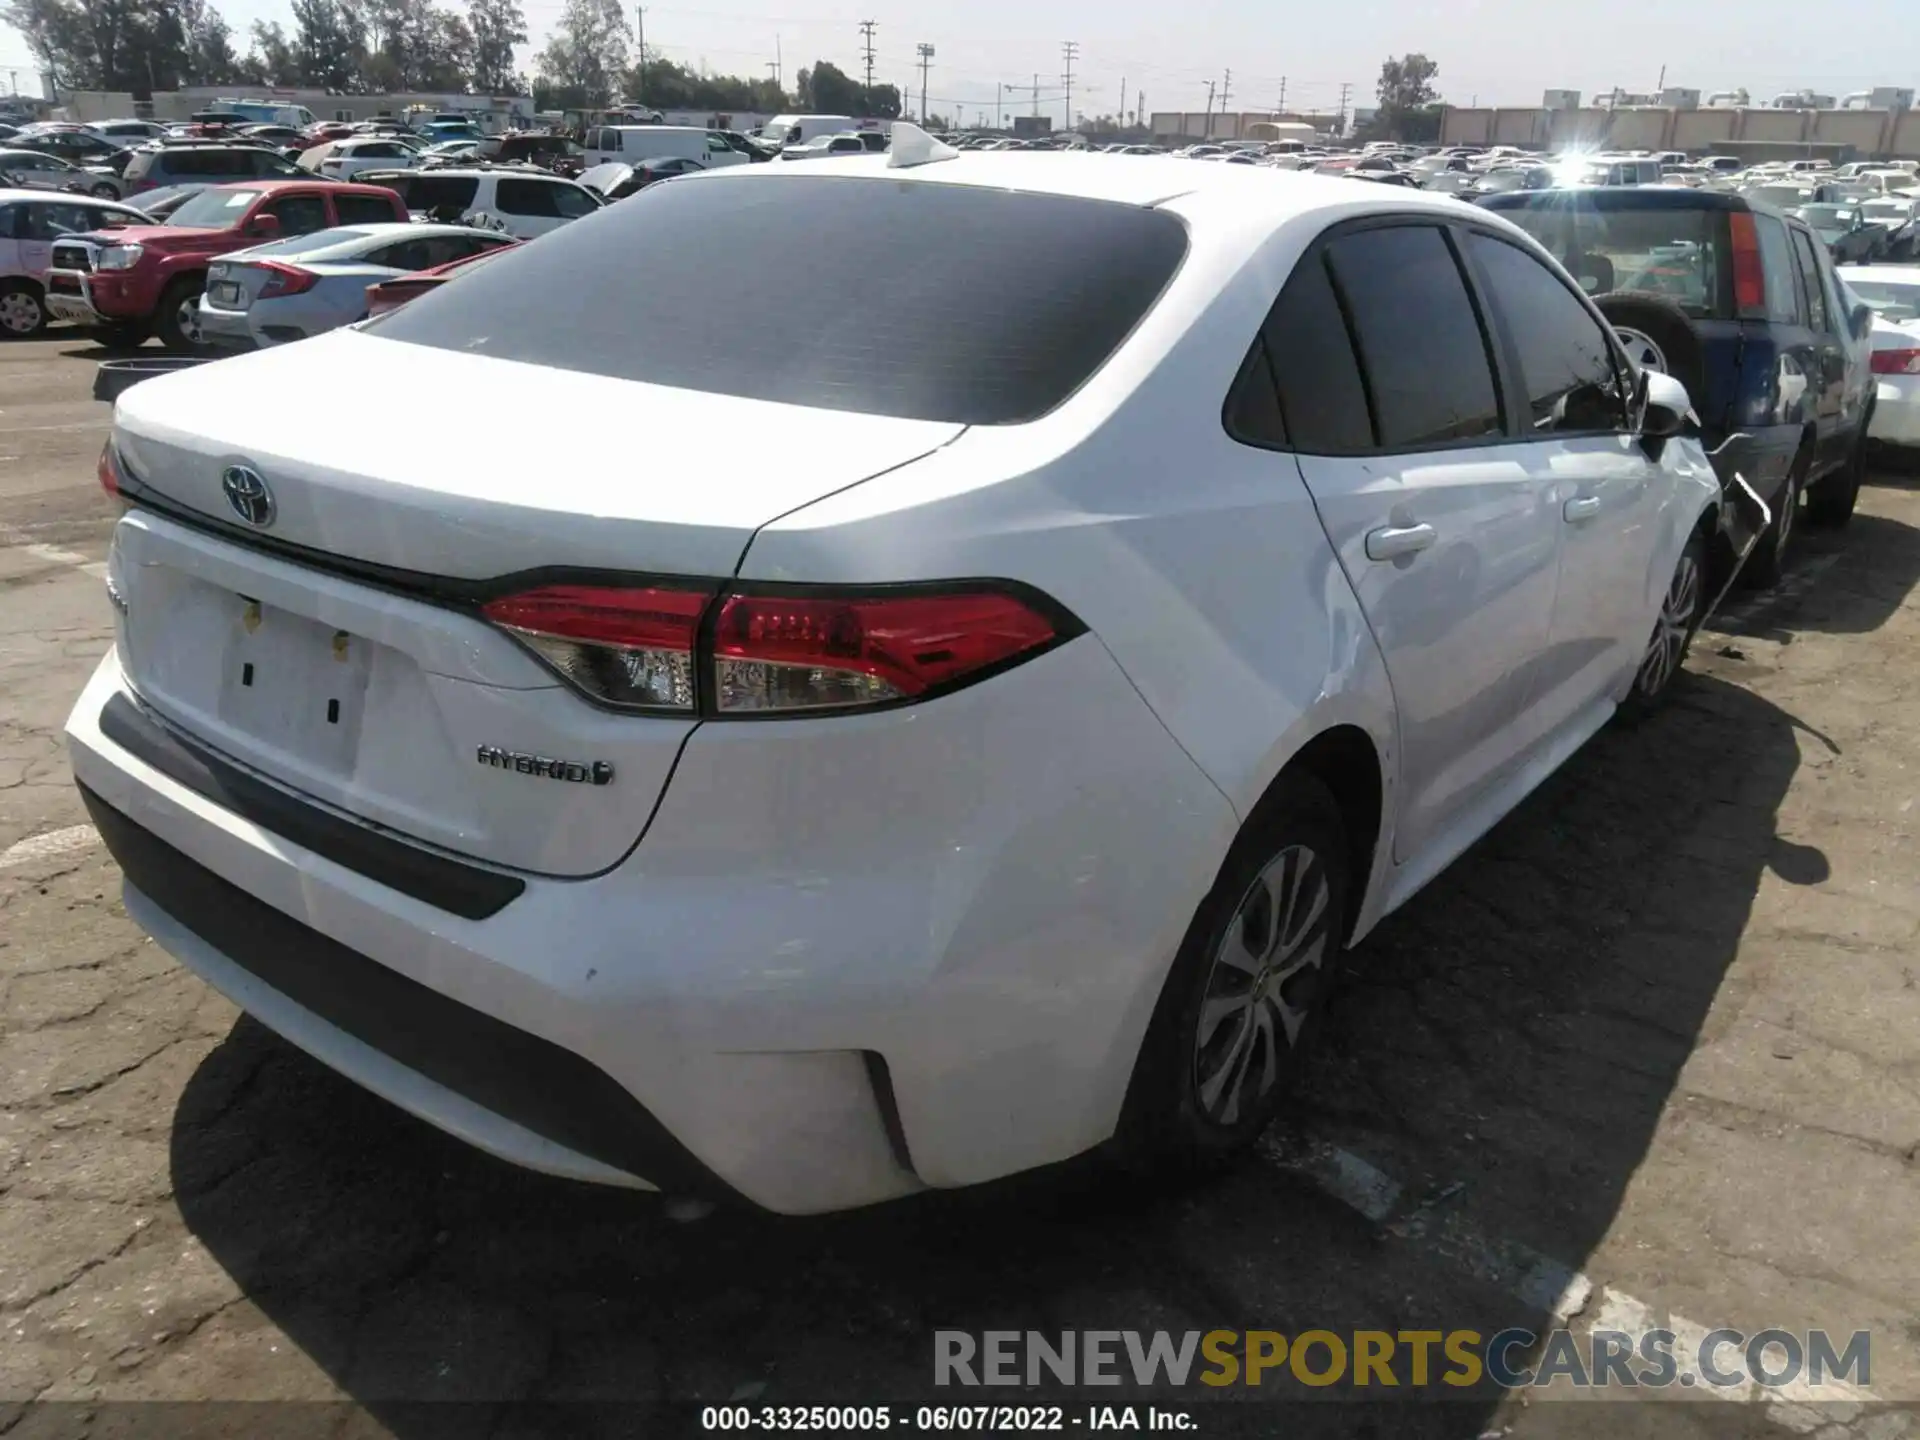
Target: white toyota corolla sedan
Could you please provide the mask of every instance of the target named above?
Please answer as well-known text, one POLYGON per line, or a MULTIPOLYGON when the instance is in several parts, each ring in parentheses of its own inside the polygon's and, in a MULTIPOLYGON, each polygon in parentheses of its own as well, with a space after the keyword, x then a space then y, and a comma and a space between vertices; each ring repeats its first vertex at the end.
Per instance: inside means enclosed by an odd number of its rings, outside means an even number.
POLYGON ((559 1175, 809 1213, 985 1180, 1105 1145, 1179 1164, 1248 1146, 1276 1109, 1339 958, 1625 707, 1659 699, 1703 614, 1722 495, 1671 378, 1635 373, 1591 303, 1523 232, 1484 210, 1353 180, 1159 158, 946 151, 903 126, 890 153, 823 166, 744 166, 660 184, 359 327, 140 384, 120 398, 100 477, 124 504, 108 566, 118 634, 69 719, 73 773, 125 877, 126 909, 168 951, 289 1041, 415 1114, 507 1160, 559 1175), (365 390, 459 395, 458 424, 342 427, 310 397, 346 376, 365 390))

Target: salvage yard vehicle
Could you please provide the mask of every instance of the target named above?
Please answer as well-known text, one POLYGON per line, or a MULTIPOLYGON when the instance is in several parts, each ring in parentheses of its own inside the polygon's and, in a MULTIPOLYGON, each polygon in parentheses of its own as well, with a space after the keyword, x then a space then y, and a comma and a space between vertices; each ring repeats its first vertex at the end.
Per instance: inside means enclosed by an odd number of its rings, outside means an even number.
POLYGON ((392 191, 383 188, 307 180, 209 187, 184 203, 162 224, 139 225, 63 239, 55 245, 46 284, 46 306, 55 317, 102 329, 119 344, 138 343, 155 332, 170 350, 190 351, 199 347, 199 301, 210 259, 274 239, 303 235, 338 225, 372 221, 406 221, 407 214, 392 191))
POLYGON ((1865 201, 1859 208, 1862 215, 1868 222, 1880 225, 1887 231, 1885 258, 1893 262, 1910 261, 1920 257, 1920 196, 1890 195, 1885 198, 1865 201))
POLYGON ((1866 346, 1872 313, 1845 303, 1827 248, 1804 222, 1734 195, 1707 190, 1647 187, 1627 190, 1561 190, 1484 198, 1481 205, 1527 228, 1593 294, 1640 367, 1673 373, 1687 388, 1724 481, 1738 471, 1766 501, 1772 516, 1768 534, 1745 569, 1751 583, 1771 586, 1781 575, 1803 498, 1810 521, 1843 526, 1852 515, 1862 478, 1863 448, 1874 401, 1866 346))
POLYGON ((1854 202, 1802 206, 1792 212, 1811 227, 1832 255, 1836 263, 1853 264, 1868 264, 1882 257, 1889 249, 1889 235, 1886 228, 1868 221, 1854 202))
POLYGON ((519 242, 509 240, 505 245, 452 261, 433 268, 380 281, 368 286, 366 292, 367 313, 371 316, 385 314, 446 283, 456 276, 467 273, 519 242))
POLYGON ((1920 266, 1876 266, 1872 267, 1841 267, 1837 273, 1849 292, 1875 311, 1871 361, 1876 399, 1868 431, 1869 441, 1908 452, 1920 448, 1920 266))
POLYGON ((0 148, 0 182, 12 187, 84 194, 103 199, 119 199, 125 187, 111 171, 85 169, 56 156, 29 149, 0 148))
POLYGON ((491 216, 514 238, 531 240, 599 210, 604 202, 594 191, 572 180, 529 166, 494 166, 481 164, 406 170, 375 170, 362 172, 357 183, 382 187, 397 194, 409 215, 451 223, 474 223, 470 217, 491 216))
POLYGON ((45 278, 51 266, 53 243, 70 235, 89 232, 109 223, 146 224, 148 217, 130 207, 103 200, 75 195, 52 195, 40 190, 0 188, 0 335, 18 338, 36 335, 46 326, 48 314, 44 301, 45 278))
POLYGON ((437 267, 514 243, 505 236, 466 227, 408 222, 391 222, 329 229, 242 250, 212 262, 200 303, 200 332, 203 343, 221 348, 249 349, 293 342, 360 320, 368 314, 368 289, 384 280, 437 267))
POLYGON ((121 397, 99 475, 124 509, 107 563, 118 631, 67 724, 74 778, 125 879, 126 912, 167 950, 289 1040, 399 1105, 497 1155, 553 1174, 811 1213, 986 1180, 1102 1147, 1176 1167, 1246 1150, 1283 1102, 1343 955, 1622 710, 1646 715, 1667 697, 1712 592, 1705 573, 1729 516, 1677 379, 1635 369, 1597 308, 1530 237, 1498 215, 1413 191, 1223 164, 953 151, 900 124, 888 155, 709 171, 653 187, 353 328, 136 385, 121 397), (365 427, 313 401, 345 375, 365 394, 458 394, 461 425, 365 427), (698 435, 704 485, 665 467, 606 468, 605 427, 512 424, 542 414, 608 417, 624 435, 698 435), (779 255, 711 284, 715 255, 779 255))

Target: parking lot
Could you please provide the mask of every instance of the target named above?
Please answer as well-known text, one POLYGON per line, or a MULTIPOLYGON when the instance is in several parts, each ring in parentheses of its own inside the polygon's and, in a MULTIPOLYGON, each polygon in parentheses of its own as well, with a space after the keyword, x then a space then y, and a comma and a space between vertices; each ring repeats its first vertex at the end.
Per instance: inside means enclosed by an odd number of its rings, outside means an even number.
MULTIPOLYGON (((0 349, 0 1338, 0 1431, 78 1434, 125 1400, 354 1402, 229 1421, 236 1433, 437 1434, 523 1433, 553 1401, 636 1403, 569 1413, 568 1429, 658 1433, 645 1416, 691 1423, 684 1402, 906 1401, 929 1396, 936 1329, 1439 1329, 1661 1322, 1682 1336, 1719 1327, 1873 1333, 1871 1385, 1848 1402, 1814 1407, 1789 1394, 1615 1409, 1481 1393, 1378 1411, 1332 1402, 1289 1411, 1286 1433, 1920 1435, 1904 1404, 1920 1400, 1920 1062, 1920 887, 1911 858, 1920 778, 1920 484, 1877 475, 1849 531, 1803 536, 1793 574, 1774 597, 1737 606, 1701 637, 1676 706, 1641 729, 1607 731, 1364 946, 1287 1128, 1250 1165, 1186 1189, 1134 1189, 1089 1166, 817 1220, 725 1212, 677 1223, 655 1198, 562 1183, 497 1164, 367 1095, 248 1020, 162 954, 130 923, 65 769, 60 724, 112 631, 100 577, 112 515, 93 478, 108 411, 86 397, 99 351, 60 329, 0 349)), ((1277 1434, 1244 1397, 1219 1422, 1277 1434)))

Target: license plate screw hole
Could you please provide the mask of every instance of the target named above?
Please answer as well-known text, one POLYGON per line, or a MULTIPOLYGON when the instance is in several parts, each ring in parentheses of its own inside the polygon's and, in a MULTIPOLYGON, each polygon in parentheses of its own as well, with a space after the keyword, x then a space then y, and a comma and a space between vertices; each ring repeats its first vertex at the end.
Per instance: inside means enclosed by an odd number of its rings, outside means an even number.
POLYGON ((339 720, 340 708, 340 703, 338 699, 329 699, 327 707, 327 719, 329 724, 337 724, 339 720))
POLYGON ((250 663, 243 663, 241 682, 244 687, 252 687, 254 674, 254 666, 250 663))

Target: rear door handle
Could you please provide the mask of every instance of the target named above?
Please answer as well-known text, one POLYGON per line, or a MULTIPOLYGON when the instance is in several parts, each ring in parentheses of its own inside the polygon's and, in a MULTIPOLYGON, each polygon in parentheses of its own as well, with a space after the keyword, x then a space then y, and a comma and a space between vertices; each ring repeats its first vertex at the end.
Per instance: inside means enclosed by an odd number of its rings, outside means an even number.
POLYGON ((1577 523, 1590 519, 1600 514, 1602 507, 1602 500, 1595 496, 1584 496, 1567 500, 1563 507, 1563 515, 1566 522, 1577 523))
POLYGON ((1365 548, 1368 558, 1377 561, 1391 560, 1427 549, 1436 541, 1438 535, 1432 526, 1424 523, 1410 526, 1388 526, 1369 532, 1366 537, 1365 548))

